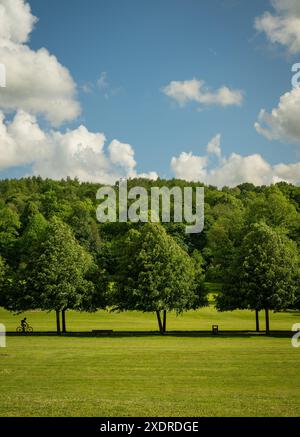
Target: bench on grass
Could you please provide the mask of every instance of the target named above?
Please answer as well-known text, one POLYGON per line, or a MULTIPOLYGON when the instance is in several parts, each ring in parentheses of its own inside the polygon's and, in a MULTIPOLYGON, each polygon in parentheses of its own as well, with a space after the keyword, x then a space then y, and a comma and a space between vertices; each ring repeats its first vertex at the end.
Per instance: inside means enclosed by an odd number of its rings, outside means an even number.
POLYGON ((113 332, 113 330, 92 330, 92 334, 95 335, 112 334, 113 332))

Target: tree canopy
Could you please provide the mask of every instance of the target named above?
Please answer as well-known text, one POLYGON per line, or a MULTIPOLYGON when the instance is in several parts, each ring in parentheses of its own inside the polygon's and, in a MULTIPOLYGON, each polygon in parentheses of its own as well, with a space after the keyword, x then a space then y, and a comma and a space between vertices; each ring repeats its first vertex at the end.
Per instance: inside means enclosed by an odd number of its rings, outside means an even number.
MULTIPOLYGON (((95 195, 102 184, 80 182, 69 178, 60 181, 33 177, 18 179, 0 180, 0 304, 11 311, 19 312, 34 308, 53 310, 64 313, 68 309, 94 311, 100 308, 125 310, 130 309, 163 313, 160 329, 163 331, 166 311, 180 312, 206 305, 205 281, 216 282, 223 289, 216 301, 219 310, 232 310, 237 308, 266 309, 300 308, 300 288, 294 282, 299 270, 298 264, 300 241, 300 187, 283 182, 267 187, 245 183, 233 188, 205 186, 205 219, 204 230, 199 234, 185 234, 185 223, 168 223, 157 224, 137 223, 98 223, 96 217, 97 200, 95 195)), ((151 181, 146 178, 128 179, 128 189, 137 186, 144 187, 149 194, 152 187, 203 187, 202 182, 189 182, 176 179, 151 181)), ((113 187, 117 192, 120 186, 117 182, 113 187)))
POLYGON ((252 224, 249 231, 245 236, 240 247, 236 252, 231 264, 225 273, 225 282, 222 293, 217 297, 217 305, 220 310, 230 310, 238 308, 242 309, 247 308, 254 310, 282 310, 292 306, 296 299, 298 283, 300 278, 299 273, 299 253, 296 244, 287 238, 285 234, 277 229, 273 229, 263 222, 252 224))
POLYGON ((204 295, 200 296, 199 277, 197 285, 195 265, 188 255, 165 230, 161 224, 146 223, 137 229, 131 229, 126 235, 116 242, 114 249, 115 272, 114 279, 114 286, 112 290, 112 304, 119 310, 138 310, 146 312, 156 312, 160 326, 159 314, 162 311, 170 311, 174 310, 178 313, 206 303, 204 295))

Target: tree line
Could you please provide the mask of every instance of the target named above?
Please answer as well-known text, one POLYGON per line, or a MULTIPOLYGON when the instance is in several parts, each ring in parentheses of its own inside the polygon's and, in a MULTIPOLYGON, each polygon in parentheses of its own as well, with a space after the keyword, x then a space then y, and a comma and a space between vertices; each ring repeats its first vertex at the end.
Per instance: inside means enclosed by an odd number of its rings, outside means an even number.
MULTIPOLYGON (((269 310, 300 309, 300 188, 283 182, 270 186, 257 187, 248 183, 232 188, 225 187, 220 190, 212 186, 205 186, 205 228, 201 234, 185 234, 185 223, 98 223, 96 219, 96 193, 100 185, 69 179, 58 181, 34 177, 0 181, 0 306, 16 313, 34 309, 56 312, 57 332, 66 332, 66 311, 71 309, 81 311, 95 311, 100 308, 115 311, 135 310, 154 313, 161 333, 167 330, 167 311, 174 311, 178 313, 208 305, 207 281, 219 283, 219 291, 215 297, 215 305, 219 311, 249 309, 255 312, 256 330, 260 330, 258 313, 263 310, 266 318, 266 331, 269 332, 269 310)), ((141 179, 128 180, 128 187, 141 186, 150 191, 152 186, 183 187, 204 185, 175 179, 152 181, 141 179)))

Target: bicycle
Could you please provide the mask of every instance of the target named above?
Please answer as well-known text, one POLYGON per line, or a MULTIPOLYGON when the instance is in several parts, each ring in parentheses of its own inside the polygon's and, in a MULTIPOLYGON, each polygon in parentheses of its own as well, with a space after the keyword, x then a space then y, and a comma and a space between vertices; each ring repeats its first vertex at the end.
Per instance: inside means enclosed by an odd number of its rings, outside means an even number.
POLYGON ((31 333, 33 332, 33 328, 27 323, 23 326, 25 327, 19 326, 17 327, 16 331, 19 333, 31 333))

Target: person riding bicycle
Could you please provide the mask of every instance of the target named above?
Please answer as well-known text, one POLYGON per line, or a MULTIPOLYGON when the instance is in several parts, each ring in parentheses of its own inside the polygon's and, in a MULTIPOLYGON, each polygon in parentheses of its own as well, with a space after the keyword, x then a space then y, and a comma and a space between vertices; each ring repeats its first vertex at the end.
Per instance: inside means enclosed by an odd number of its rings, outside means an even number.
POLYGON ((27 323, 26 318, 25 316, 25 318, 21 320, 21 326, 24 333, 26 330, 27 323))

